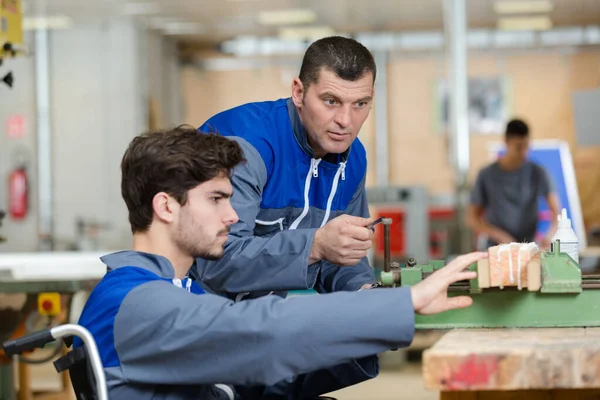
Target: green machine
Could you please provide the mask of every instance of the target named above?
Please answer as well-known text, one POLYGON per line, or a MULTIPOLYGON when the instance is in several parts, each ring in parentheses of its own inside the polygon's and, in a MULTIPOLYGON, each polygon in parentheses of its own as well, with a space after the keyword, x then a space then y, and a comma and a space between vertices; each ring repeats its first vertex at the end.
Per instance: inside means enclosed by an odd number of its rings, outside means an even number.
MULTIPOLYGON (((430 316, 416 315, 415 319, 416 329, 488 328, 563 327, 585 327, 600 326, 600 275, 582 275, 579 265, 566 253, 560 251, 560 242, 556 240, 551 251, 542 251, 540 255, 540 286, 538 290, 519 289, 515 287, 491 287, 481 288, 478 279, 458 282, 449 286, 448 296, 469 295, 473 300, 473 304, 467 308, 447 311, 439 314, 430 316)), ((410 258, 403 267, 396 263, 390 263, 389 250, 389 231, 391 220, 384 220, 384 269, 380 276, 380 285, 386 287, 413 286, 445 265, 445 260, 435 260, 420 264, 410 258)), ((477 271, 477 264, 472 264, 468 269, 477 271)))

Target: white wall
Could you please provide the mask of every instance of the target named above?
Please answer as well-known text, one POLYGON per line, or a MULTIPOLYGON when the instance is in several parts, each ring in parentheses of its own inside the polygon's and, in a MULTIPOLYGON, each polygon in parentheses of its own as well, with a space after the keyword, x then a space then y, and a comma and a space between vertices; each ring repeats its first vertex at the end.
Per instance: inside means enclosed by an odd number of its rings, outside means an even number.
POLYGON ((180 89, 181 82, 179 73, 180 69, 177 54, 176 42, 172 39, 166 38, 156 33, 150 33, 147 37, 147 48, 149 87, 149 96, 156 102, 158 115, 157 121, 160 127, 167 127, 182 124, 182 92, 180 89))
MULTIPOLYGON (((14 85, 12 89, 0 82, 0 209, 7 210, 8 206, 8 178, 12 169, 16 167, 15 162, 17 155, 23 151, 27 158, 27 163, 30 186, 30 211, 26 219, 19 221, 14 221, 8 216, 3 220, 3 224, 0 228, 0 235, 6 236, 8 241, 0 244, 0 252, 11 251, 30 251, 35 249, 37 245, 37 203, 36 172, 37 168, 36 157, 36 135, 35 78, 35 61, 33 55, 5 60, 0 68, 0 79, 8 72, 12 70, 14 78, 14 85), (5 131, 6 121, 9 116, 19 114, 25 117, 25 137, 18 139, 8 139, 5 131)), ((31 47, 33 43, 32 35, 26 35, 24 39, 27 46, 31 47)))
POLYGON ((146 129, 146 118, 144 101, 145 79, 139 54, 142 33, 131 24, 119 23, 108 23, 103 26, 52 33, 50 43, 51 55, 52 131, 53 135, 54 217, 55 234, 58 241, 73 239, 76 234, 75 222, 77 218, 109 224, 111 229, 107 233, 105 247, 115 247, 127 246, 128 228, 126 209, 120 196, 120 160, 127 145, 132 138, 146 129))
MULTIPOLYGON (((99 248, 107 250, 125 248, 131 246, 131 237, 127 214, 120 190, 120 160, 131 139, 148 129, 148 108, 150 95, 157 100, 162 125, 170 126, 179 122, 178 96, 179 88, 178 66, 175 43, 153 34, 129 21, 122 20, 68 30, 50 32, 49 40, 50 86, 50 109, 52 152, 53 224, 56 249, 66 249, 77 241, 76 220, 80 217, 87 221, 108 224, 109 229, 100 236, 99 248)), ((31 151, 31 158, 35 162, 35 114, 34 59, 20 59, 13 69, 17 76, 16 89, 9 99, 6 89, 0 87, 0 123, 12 112, 25 113, 31 121, 27 136, 23 141, 31 151)), ((0 251, 33 251, 37 249, 37 204, 33 204, 30 216, 24 223, 18 224, 7 221, 0 231, 11 240, 0 247, 0 251)), ((7 158, 16 144, 8 143, 3 134, 0 138, 0 171, 5 175, 10 166, 7 158)), ((0 209, 6 203, 4 185, 0 189, 0 209)), ((35 193, 35 166, 31 173, 35 193)))

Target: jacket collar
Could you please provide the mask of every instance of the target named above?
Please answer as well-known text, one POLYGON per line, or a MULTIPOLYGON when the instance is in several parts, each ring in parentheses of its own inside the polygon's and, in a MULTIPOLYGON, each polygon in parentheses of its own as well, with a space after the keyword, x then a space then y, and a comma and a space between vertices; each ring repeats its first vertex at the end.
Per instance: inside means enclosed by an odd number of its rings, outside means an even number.
MULTIPOLYGON (((287 99, 287 106, 288 114, 292 128, 293 133, 297 143, 304 152, 312 158, 316 158, 313 150, 308 142, 308 137, 305 129, 301 122, 298 112, 295 106, 291 97, 287 99)), ((345 152, 340 155, 341 156, 339 161, 344 162, 347 160, 352 146, 350 146, 345 152)))
POLYGON ((171 262, 164 257, 158 255, 130 250, 126 250, 109 254, 101 257, 101 261, 106 264, 109 270, 112 270, 124 267, 131 266, 142 268, 151 272, 161 277, 172 279, 175 277, 175 272, 171 262))

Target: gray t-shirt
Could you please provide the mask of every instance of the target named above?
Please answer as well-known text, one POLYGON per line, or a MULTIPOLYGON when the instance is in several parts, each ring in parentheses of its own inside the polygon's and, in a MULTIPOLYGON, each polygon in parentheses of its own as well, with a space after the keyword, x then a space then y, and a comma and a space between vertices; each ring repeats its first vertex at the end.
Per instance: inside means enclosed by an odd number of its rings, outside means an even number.
POLYGON ((553 190, 553 185, 545 170, 538 165, 530 161, 526 161, 522 167, 513 171, 507 171, 502 169, 497 161, 480 171, 471 193, 471 204, 482 206, 485 210, 485 219, 491 224, 504 230, 513 236, 517 241, 524 242, 534 241, 538 220, 538 200, 540 196, 547 197, 553 190))

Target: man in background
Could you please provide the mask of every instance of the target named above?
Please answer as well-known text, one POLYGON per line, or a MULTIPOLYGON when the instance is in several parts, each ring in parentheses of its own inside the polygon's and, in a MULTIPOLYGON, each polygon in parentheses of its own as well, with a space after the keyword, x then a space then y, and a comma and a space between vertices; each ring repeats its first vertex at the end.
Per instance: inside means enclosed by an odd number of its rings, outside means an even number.
POLYGON ((486 235, 488 239, 487 247, 504 243, 517 242, 534 242, 538 223, 538 201, 541 195, 546 199, 551 213, 551 226, 539 244, 543 248, 548 247, 557 227, 557 216, 559 212, 559 202, 552 183, 547 173, 542 167, 527 159, 530 137, 529 126, 521 119, 513 119, 507 125, 505 135, 506 153, 495 162, 480 171, 471 193, 470 204, 467 215, 467 225, 477 233, 486 235))

